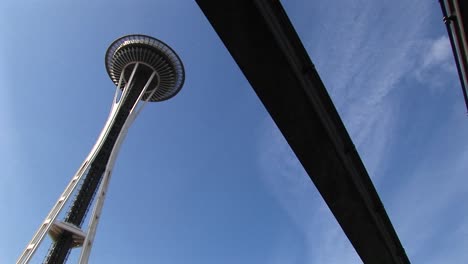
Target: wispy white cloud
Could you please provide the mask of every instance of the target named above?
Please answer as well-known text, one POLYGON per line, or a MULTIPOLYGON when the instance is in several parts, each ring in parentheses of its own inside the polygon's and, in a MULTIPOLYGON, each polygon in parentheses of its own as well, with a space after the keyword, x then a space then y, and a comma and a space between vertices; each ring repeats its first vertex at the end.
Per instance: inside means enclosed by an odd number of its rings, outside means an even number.
MULTIPOLYGON (((395 92, 403 88, 399 84, 418 64, 421 43, 423 38, 422 33, 429 16, 430 3, 422 1, 416 1, 397 3, 370 1, 358 1, 347 2, 338 9, 331 5, 323 4, 318 6, 319 12, 324 15, 327 19, 310 19, 309 24, 314 26, 315 32, 307 31, 301 36, 330 94, 372 177, 378 180, 382 163, 392 139, 391 135, 398 109, 392 97, 395 92), (411 24, 404 20, 395 19, 395 17, 411 17, 411 24)), ((297 8, 298 16, 302 12, 297 8)))
POLYGON ((401 238, 410 250, 411 256, 416 262, 425 263, 461 263, 464 261, 456 261, 460 256, 460 251, 456 255, 453 251, 453 243, 468 245, 468 232, 466 232, 466 225, 468 206, 464 201, 468 194, 468 181, 465 176, 468 169, 468 150, 465 145, 457 140, 468 134, 468 125, 464 116, 457 107, 452 114, 450 119, 434 129, 434 134, 428 137, 428 149, 420 159, 416 160, 412 170, 404 172, 400 177, 408 181, 394 192, 388 207, 395 213, 394 223, 398 228, 401 238), (435 248, 439 250, 428 252, 428 248, 435 248))
POLYGON ((450 63, 449 64, 449 60, 453 58, 452 50, 451 47, 450 42, 447 36, 446 35, 442 35, 442 36, 434 40, 430 45, 428 54, 425 57, 423 66, 426 67, 433 65, 441 64, 445 64, 454 65, 450 63))
POLYGON ((458 73, 457 72, 449 39, 446 35, 442 35, 437 38, 424 40, 419 47, 418 53, 415 53, 420 57, 417 58, 419 62, 413 71, 413 75, 418 82, 425 85, 429 88, 430 92, 434 94, 441 94, 445 89, 458 85, 452 82, 448 82, 447 74, 454 76, 458 73))
MULTIPOLYGON (((384 168, 389 165, 391 146, 397 142, 397 128, 407 116, 399 110, 401 95, 412 89, 415 94, 420 87, 428 87, 432 93, 438 93, 440 88, 447 86, 448 75, 454 74, 450 44, 445 34, 435 38, 427 38, 432 5, 425 1, 413 1, 387 4, 373 1, 348 2, 339 10, 321 2, 314 4, 314 8, 327 19, 312 18, 305 22, 304 12, 308 6, 290 7, 285 4, 294 22, 299 25, 309 25, 308 29, 298 28, 300 34, 360 153, 371 176, 377 185, 386 177, 384 168), (395 17, 411 17, 411 24, 406 20, 396 20, 395 17), (406 82, 420 84, 408 86, 406 82)), ((329 211, 310 182, 308 177, 281 135, 273 125, 266 125, 259 147, 265 182, 299 228, 304 232, 308 247, 312 249, 309 255, 309 263, 360 263, 359 259, 329 211)), ((455 148, 452 155, 447 155, 443 167, 435 156, 421 157, 420 163, 414 165, 414 171, 402 176, 410 179, 406 187, 387 195, 387 208, 394 213, 392 218, 412 257, 420 260, 422 252, 427 251, 427 240, 438 234, 434 226, 444 224, 443 213, 457 198, 466 193, 468 184, 459 184, 464 171, 468 171, 468 157, 455 148), (427 175, 431 175, 431 185, 424 185, 427 175), (433 198, 423 205, 421 196, 433 198), (425 224, 421 224, 422 219, 426 219, 425 224), (451 178, 446 174, 455 175, 451 178)), ((454 254, 453 260, 460 259, 460 255, 454 254)), ((456 230, 463 230, 463 226, 458 226, 456 230)), ((468 239, 465 234, 465 245, 468 239)), ((431 263, 445 263, 438 261, 431 263)))
MULTIPOLYGON (((359 258, 314 186, 282 135, 271 120, 265 120, 259 142, 259 163, 262 170, 262 178, 274 196, 287 213, 292 221, 304 236, 304 242, 306 259, 298 263, 359 263, 359 258)), ((288 251, 273 252, 271 263, 295 263, 295 256, 290 256, 288 251)))

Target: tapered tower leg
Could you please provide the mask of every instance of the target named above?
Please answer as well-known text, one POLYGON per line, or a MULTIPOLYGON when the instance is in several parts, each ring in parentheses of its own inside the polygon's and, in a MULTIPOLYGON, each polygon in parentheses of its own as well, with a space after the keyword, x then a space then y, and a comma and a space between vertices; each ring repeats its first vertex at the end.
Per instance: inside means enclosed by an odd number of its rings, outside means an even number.
MULTIPOLYGON (((113 149, 106 167, 105 174, 98 192, 97 199, 90 221, 86 238, 84 242, 82 251, 80 257, 80 263, 87 263, 89 257, 97 227, 99 221, 111 175, 114 164, 121 145, 127 133, 128 129, 136 117, 143 108, 147 101, 139 103, 144 95, 153 79, 157 76, 157 71, 153 71, 137 100, 130 111, 129 117, 127 119, 123 127, 122 131, 119 135, 116 143, 113 149)), ((155 88, 152 93, 149 97, 157 91, 155 88)))
MULTIPOLYGON (((93 149, 98 153, 91 162, 91 168, 89 173, 84 179, 83 183, 71 207, 68 212, 64 222, 75 227, 80 228, 93 199, 97 189, 103 178, 104 180, 101 190, 108 185, 108 180, 122 141, 127 133, 129 126, 136 117, 137 111, 134 111, 140 101, 145 93, 149 85, 156 75, 154 70, 147 80, 143 80, 145 76, 140 76, 137 81, 135 76, 139 69, 144 66, 137 63, 133 67, 130 78, 123 90, 120 100, 114 103, 111 109, 107 124, 102 131, 109 131, 105 136, 96 143, 97 147, 93 149)), ((74 243, 74 234, 66 230, 60 230, 62 231, 55 240, 55 242, 50 248, 49 253, 46 257, 44 263, 50 264, 55 263, 63 263, 68 255, 71 249, 76 246, 82 246, 82 244, 74 243)), ((98 202, 96 206, 102 207, 105 192, 98 195, 98 202)), ((94 225, 98 219, 95 217, 90 219, 90 226, 94 225)))

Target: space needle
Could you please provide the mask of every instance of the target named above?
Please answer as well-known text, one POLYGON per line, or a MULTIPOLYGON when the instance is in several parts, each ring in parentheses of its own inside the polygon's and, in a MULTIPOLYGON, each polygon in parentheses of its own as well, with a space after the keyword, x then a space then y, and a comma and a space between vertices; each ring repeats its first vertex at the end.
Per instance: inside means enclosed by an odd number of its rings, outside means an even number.
POLYGON ((17 263, 28 263, 47 234, 53 239, 43 263, 64 263, 73 248, 81 248, 79 263, 87 263, 93 243, 115 161, 122 143, 132 123, 147 102, 157 102, 166 100, 176 95, 183 86, 185 76, 183 64, 177 54, 167 45, 161 41, 147 35, 128 35, 115 40, 108 49, 105 56, 105 62, 107 73, 117 87, 109 116, 94 146, 42 223, 18 259, 17 263), (69 206, 63 219, 58 219, 59 214, 65 206, 69 206), (88 229, 83 230, 82 226, 86 220, 88 229), (92 205, 91 216, 87 214, 92 205))

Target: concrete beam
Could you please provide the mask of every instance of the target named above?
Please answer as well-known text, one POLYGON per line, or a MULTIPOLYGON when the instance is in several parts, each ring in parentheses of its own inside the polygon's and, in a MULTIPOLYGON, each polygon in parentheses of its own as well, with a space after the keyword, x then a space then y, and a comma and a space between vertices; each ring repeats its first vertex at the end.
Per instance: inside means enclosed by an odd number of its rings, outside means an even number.
POLYGON ((364 263, 392 264, 410 263, 374 187, 358 154, 317 72, 280 3, 272 0, 228 0, 220 1, 198 0, 196 1, 257 94, 309 175, 364 263))

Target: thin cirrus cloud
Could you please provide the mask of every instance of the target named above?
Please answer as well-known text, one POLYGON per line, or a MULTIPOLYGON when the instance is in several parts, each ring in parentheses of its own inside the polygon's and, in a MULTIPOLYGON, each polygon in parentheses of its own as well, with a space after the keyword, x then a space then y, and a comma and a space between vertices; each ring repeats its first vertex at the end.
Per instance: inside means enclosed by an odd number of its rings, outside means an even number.
MULTIPOLYGON (((259 165, 263 172, 261 177, 267 187, 280 205, 286 212, 294 225, 303 235, 304 239, 303 244, 306 263, 357 263, 358 257, 351 245, 342 232, 336 221, 318 193, 311 181, 282 135, 270 120, 266 120, 262 125, 263 134, 259 141, 259 165)), ((284 250, 279 252, 273 252, 275 258, 270 263, 289 261, 285 263, 297 263, 292 261, 293 257, 287 254, 292 253, 284 250)))
POLYGON ((454 65, 448 61, 453 57, 452 50, 449 39, 446 35, 442 35, 442 36, 433 41, 431 45, 430 44, 430 49, 427 56, 425 57, 424 62, 424 66, 426 67, 430 65, 445 64, 452 65, 454 65))
POLYGON ((427 86, 431 93, 436 94, 441 94, 447 87, 459 85, 457 83, 451 83, 447 86, 447 75, 457 76, 456 67, 453 61, 453 55, 449 39, 446 35, 441 35, 439 37, 425 41, 421 46, 420 58, 419 59, 420 62, 414 71, 415 78, 418 82, 427 86))
MULTIPOLYGON (((429 4, 422 1, 406 3, 407 6, 394 4, 384 4, 374 1, 366 1, 366 3, 357 3, 338 10, 328 5, 328 9, 324 7, 320 12, 326 14, 326 20, 319 17, 308 23, 313 24, 317 23, 316 32, 298 29, 307 49, 335 103, 354 142, 364 159, 372 178, 378 178, 380 175, 377 169, 382 165, 381 161, 387 150, 386 146, 392 143, 389 135, 395 125, 395 117, 399 114, 393 94, 407 88, 400 85, 401 80, 414 70, 418 62, 421 42, 424 42, 423 32, 429 18, 429 4), (394 17, 412 17, 411 24, 394 17)), ((297 13, 298 18, 305 14, 297 13)))
POLYGON ((387 207, 394 212, 394 223, 398 228, 401 238, 410 250, 411 256, 416 262, 427 263, 462 263, 461 259, 467 259, 468 255, 461 250, 460 245, 468 246, 468 233, 463 231, 466 227, 468 207, 463 201, 468 194, 468 182, 465 175, 468 170, 468 148, 458 140, 468 134, 468 128, 465 117, 459 110, 454 108, 449 120, 434 129, 434 133, 427 138, 427 147, 421 151, 421 158, 415 160, 413 168, 402 172, 399 176, 407 180, 392 195, 387 207), (436 247, 438 250, 429 250, 436 247))
MULTIPOLYGON (((467 245, 467 213, 453 213, 468 211, 466 206, 458 201, 468 193, 468 185, 464 177, 468 168, 468 156, 465 145, 455 142, 468 133, 468 128, 460 114, 460 107, 453 107, 446 115, 449 120, 442 120, 438 126, 426 115, 408 113, 402 105, 411 110, 413 106, 409 96, 417 94, 431 98, 447 93, 447 87, 456 86, 456 75, 449 42, 444 32, 434 32, 430 26, 438 7, 426 1, 403 2, 386 6, 380 2, 368 1, 338 10, 321 2, 313 4, 324 17, 309 16, 309 20, 304 22, 306 8, 296 8, 285 3, 286 8, 323 80, 378 190, 383 192, 384 203, 410 258, 423 263, 444 263, 444 255, 454 263, 460 263, 467 259, 460 245, 467 245), (410 160, 411 166, 400 170, 398 176, 389 173, 391 167, 399 167, 398 155, 411 157, 407 152, 417 155, 410 160), (419 140, 424 142, 416 152, 411 142, 419 140), (451 247, 446 244, 451 240, 463 242, 451 247), (411 23, 404 19, 394 17, 411 17, 411 23), (417 131, 419 126, 430 130, 417 131), (382 185, 390 182, 393 188, 382 185), (438 252, 429 249, 440 247, 438 252), (411 119, 423 117, 423 121, 411 119), (448 229, 446 223, 452 223, 448 229)), ((259 142, 259 164, 263 171, 262 179, 299 229, 305 234, 304 242, 309 263, 361 263, 358 257, 295 156, 278 130, 272 123, 266 121, 259 142)))

